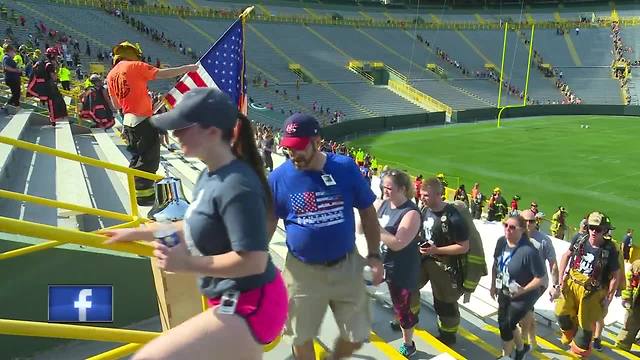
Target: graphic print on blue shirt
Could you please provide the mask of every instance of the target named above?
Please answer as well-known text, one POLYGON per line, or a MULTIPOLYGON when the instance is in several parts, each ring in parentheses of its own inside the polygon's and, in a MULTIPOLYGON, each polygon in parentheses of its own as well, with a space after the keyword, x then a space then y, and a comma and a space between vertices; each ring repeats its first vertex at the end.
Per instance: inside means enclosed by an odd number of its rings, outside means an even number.
POLYGON ((318 192, 307 192, 292 194, 290 195, 291 203, 291 207, 295 212, 298 224, 305 225, 309 225, 319 227, 326 227, 344 222, 344 202, 341 195, 336 191, 322 191, 318 192))
POLYGON ((343 155, 327 154, 326 162, 322 172, 297 170, 290 159, 269 175, 269 181, 273 195, 276 215, 284 220, 287 247, 294 256, 302 261, 310 263, 318 263, 335 260, 352 251, 355 247, 355 222, 353 208, 364 209, 372 206, 375 196, 352 159, 343 155), (329 174, 336 184, 326 185, 321 176, 329 174))

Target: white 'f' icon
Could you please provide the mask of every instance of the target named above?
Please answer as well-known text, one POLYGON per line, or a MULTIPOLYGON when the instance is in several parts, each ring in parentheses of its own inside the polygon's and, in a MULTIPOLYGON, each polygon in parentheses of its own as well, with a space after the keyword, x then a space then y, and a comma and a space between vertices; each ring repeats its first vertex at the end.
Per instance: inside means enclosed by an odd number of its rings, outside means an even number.
POLYGON ((74 308, 78 308, 79 318, 79 322, 87 322, 86 315, 86 309, 91 308, 92 306, 92 302, 86 299, 92 296, 92 289, 82 289, 78 295, 78 300, 74 302, 74 308))

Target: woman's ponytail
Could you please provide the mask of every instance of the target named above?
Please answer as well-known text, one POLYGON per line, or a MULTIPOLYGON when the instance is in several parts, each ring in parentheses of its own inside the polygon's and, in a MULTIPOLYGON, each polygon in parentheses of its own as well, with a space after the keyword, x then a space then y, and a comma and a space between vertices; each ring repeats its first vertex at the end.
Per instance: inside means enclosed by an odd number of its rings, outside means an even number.
POLYGON ((264 164, 257 148, 254 134, 251 122, 244 114, 239 114, 237 123, 231 135, 232 152, 239 158, 247 162, 254 170, 258 176, 263 186, 268 211, 271 211, 273 202, 269 185, 266 177, 264 164))

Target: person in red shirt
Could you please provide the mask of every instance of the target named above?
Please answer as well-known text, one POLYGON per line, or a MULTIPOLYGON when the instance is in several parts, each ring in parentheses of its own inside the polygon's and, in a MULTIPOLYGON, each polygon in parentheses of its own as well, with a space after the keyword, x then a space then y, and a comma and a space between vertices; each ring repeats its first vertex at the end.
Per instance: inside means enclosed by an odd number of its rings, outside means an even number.
POLYGON ((422 175, 418 175, 414 182, 415 193, 414 198, 416 205, 419 205, 419 202, 421 195, 420 191, 422 186, 423 177, 422 175))
MULTIPOLYGON (((159 133, 147 120, 153 115, 152 102, 147 85, 149 81, 159 79, 170 79, 198 69, 198 65, 194 64, 173 68, 159 69, 144 62, 141 48, 137 45, 126 41, 113 48, 113 67, 107 76, 108 91, 114 107, 122 111, 124 128, 123 135, 127 140, 132 156, 129 167, 135 169, 153 173, 158 170, 160 158, 160 144, 159 133)), ((143 206, 150 206, 154 204, 155 198, 154 184, 152 180, 135 177, 135 186, 138 205, 143 206)))

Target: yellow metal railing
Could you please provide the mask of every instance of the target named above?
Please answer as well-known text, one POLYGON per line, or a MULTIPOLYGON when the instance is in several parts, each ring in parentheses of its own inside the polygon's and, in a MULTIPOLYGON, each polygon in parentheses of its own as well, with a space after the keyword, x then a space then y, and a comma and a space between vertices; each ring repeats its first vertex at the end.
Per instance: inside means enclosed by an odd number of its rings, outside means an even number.
MULTIPOLYGON (((106 360, 117 359, 130 355, 161 333, 153 332, 74 325, 4 319, 0 319, 0 334, 9 335, 117 342, 127 344, 89 358, 95 360, 106 360)), ((63 209, 83 214, 89 214, 119 220, 125 222, 110 228, 134 227, 147 220, 139 215, 135 194, 134 176, 158 181, 161 176, 90 158, 11 138, 0 136, 0 143, 23 149, 54 156, 127 174, 131 215, 116 212, 86 207, 35 196, 18 193, 0 189, 0 198, 4 198, 63 209)), ((86 232, 9 218, 0 216, 0 228, 4 233, 16 234, 46 240, 45 242, 0 253, 0 260, 7 260, 69 243, 123 252, 148 257, 152 256, 153 248, 150 244, 139 242, 104 244, 107 236, 93 232, 86 232)), ((265 352, 274 348, 280 340, 279 336, 276 340, 264 347, 265 352)), ((204 310, 206 303, 204 297, 202 302, 204 310)))
POLYGON ((86 326, 78 325, 56 324, 32 321, 0 319, 0 334, 5 335, 10 335, 55 338, 125 343, 128 344, 89 358, 93 360, 105 360, 118 359, 132 354, 144 345, 162 333, 156 332, 86 326))
MULTIPOLYGON (((136 226, 147 219, 139 215, 138 206, 136 201, 134 176, 152 180, 161 180, 161 176, 117 165, 91 158, 4 136, 0 136, 0 143, 35 152, 49 155, 127 174, 131 215, 105 210, 92 208, 5 190, 0 190, 0 198, 5 198, 17 201, 23 201, 45 206, 63 209, 82 214, 88 214, 123 221, 118 227, 129 227, 136 226)), ((104 236, 72 230, 62 229, 56 227, 0 217, 0 229, 8 233, 23 234, 43 239, 54 240, 46 243, 33 245, 0 254, 0 260, 28 254, 57 246, 63 243, 70 242, 80 243, 88 246, 108 248, 113 249, 120 248, 126 251, 141 255, 152 255, 149 249, 142 249, 137 246, 122 248, 120 244, 111 246, 103 246, 104 236)))
POLYGON ((390 79, 388 83, 389 87, 410 98, 428 107, 436 109, 439 111, 444 111, 447 115, 451 116, 453 109, 448 105, 428 95, 406 83, 399 81, 390 79))

